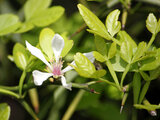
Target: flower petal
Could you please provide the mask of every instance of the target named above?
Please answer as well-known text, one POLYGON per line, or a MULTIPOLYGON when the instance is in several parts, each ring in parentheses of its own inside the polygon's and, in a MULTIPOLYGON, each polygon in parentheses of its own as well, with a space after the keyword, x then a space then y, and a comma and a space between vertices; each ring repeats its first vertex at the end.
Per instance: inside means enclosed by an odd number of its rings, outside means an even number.
POLYGON ((42 61, 51 69, 53 68, 51 66, 45 58, 42 52, 40 52, 42 51, 37 48, 33 46, 29 43, 26 41, 26 45, 28 49, 31 53, 33 55, 38 58, 42 61))
POLYGON ((52 41, 52 47, 55 57, 57 63, 59 60, 59 58, 64 47, 64 40, 59 34, 55 34, 52 41))
MULTIPOLYGON (((62 73, 64 73, 73 69, 73 67, 69 66, 68 66, 62 70, 62 73)), ((76 66, 75 61, 72 61, 73 62, 69 63, 73 65, 76 66)))
POLYGON ((39 86, 43 84, 42 83, 46 80, 51 76, 54 74, 51 73, 41 72, 37 70, 35 70, 32 72, 33 76, 35 85, 39 86))
POLYGON ((93 52, 89 52, 87 53, 83 53, 83 55, 84 55, 93 63, 95 59, 94 55, 93 57, 93 52))
POLYGON ((65 87, 67 90, 68 88, 71 92, 72 88, 71 89, 72 85, 71 83, 67 84, 66 82, 66 78, 63 76, 61 76, 61 82, 64 88, 65 87))

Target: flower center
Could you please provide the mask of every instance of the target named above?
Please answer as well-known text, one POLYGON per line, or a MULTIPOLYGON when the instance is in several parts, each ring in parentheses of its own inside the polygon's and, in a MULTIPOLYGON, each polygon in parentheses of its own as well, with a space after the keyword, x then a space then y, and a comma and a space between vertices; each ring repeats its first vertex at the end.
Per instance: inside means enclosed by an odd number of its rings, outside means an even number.
POLYGON ((57 62, 59 63, 53 63, 53 70, 52 71, 54 79, 55 78, 59 77, 62 73, 61 74, 62 62, 57 62))

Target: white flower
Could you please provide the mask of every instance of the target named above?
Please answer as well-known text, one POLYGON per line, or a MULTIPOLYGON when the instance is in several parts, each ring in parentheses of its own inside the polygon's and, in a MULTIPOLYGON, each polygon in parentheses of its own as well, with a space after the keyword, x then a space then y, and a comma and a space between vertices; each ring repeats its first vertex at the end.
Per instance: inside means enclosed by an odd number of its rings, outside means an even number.
MULTIPOLYGON (((37 48, 33 46, 29 43, 26 40, 26 46, 31 53, 33 55, 38 58, 46 64, 48 69, 48 74, 47 72, 43 72, 36 70, 35 70, 32 72, 34 80, 35 85, 39 85, 38 86, 42 85, 42 83, 50 77, 53 76, 54 78, 58 78, 60 77, 61 82, 63 86, 67 89, 71 90, 72 85, 71 83, 67 84, 66 82, 66 78, 64 77, 64 73, 74 68, 70 67, 72 66, 68 66, 62 70, 61 69, 63 65, 63 63, 60 58, 62 56, 60 56, 62 51, 64 47, 64 40, 59 34, 55 34, 52 41, 52 47, 55 58, 55 60, 52 60, 54 61, 49 63, 45 58, 42 52, 37 48)), ((94 58, 92 54, 92 52, 88 53, 84 53, 84 54, 92 63, 94 62, 94 58)), ((75 65, 75 64, 74 60, 71 64, 75 65)))

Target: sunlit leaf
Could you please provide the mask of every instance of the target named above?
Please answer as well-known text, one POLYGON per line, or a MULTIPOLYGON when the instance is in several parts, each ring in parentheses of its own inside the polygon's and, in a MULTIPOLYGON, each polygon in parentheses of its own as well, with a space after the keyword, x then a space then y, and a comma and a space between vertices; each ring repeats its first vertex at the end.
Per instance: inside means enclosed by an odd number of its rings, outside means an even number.
POLYGON ((10 14, 2 14, 4 15, 0 15, 0 36, 8 34, 15 31, 20 25, 21 23, 20 24, 19 19, 16 15, 10 14))
POLYGON ((71 49, 72 48, 74 43, 73 44, 73 40, 69 40, 67 37, 66 33, 65 33, 63 34, 62 35, 62 36, 64 40, 65 44, 63 49, 61 55, 63 58, 66 54, 67 56, 67 54, 71 49))
POLYGON ((116 48, 116 44, 117 43, 113 42, 110 47, 109 50, 108 55, 108 59, 110 59, 114 57, 116 53, 117 47, 116 48))
POLYGON ((13 55, 14 61, 18 68, 22 69, 23 70, 26 68, 28 59, 29 59, 28 53, 24 46, 19 43, 16 43, 13 49, 13 55))
POLYGON ((120 13, 121 12, 117 9, 113 11, 109 13, 109 14, 106 19, 106 26, 108 31, 112 37, 117 33, 119 32, 121 28, 121 24, 118 20, 120 13))
POLYGON ((124 41, 121 46, 120 51, 120 52, 122 59, 123 59, 127 62, 130 63, 131 61, 132 56, 133 52, 132 47, 129 42, 125 41, 124 41))
POLYGON ((26 20, 29 20, 30 19, 38 13, 39 13, 47 8, 48 8, 52 1, 50 0, 29 0, 25 3, 24 7, 24 11, 26 20))
POLYGON ((16 30, 15 33, 23 33, 30 30, 34 28, 34 25, 32 23, 28 22, 25 22, 21 24, 19 28, 19 29, 16 30))
POLYGON ((137 48, 137 45, 133 39, 131 37, 126 31, 119 31, 117 35, 119 40, 120 40, 121 43, 125 41, 129 42, 130 44, 131 46, 132 44, 133 52, 134 54, 137 48))
POLYGON ((106 56, 101 55, 99 52, 95 51, 94 50, 93 55, 97 61, 103 62, 107 60, 105 57, 106 56))
POLYGON ((134 56, 133 57, 132 61, 135 62, 143 55, 146 50, 146 46, 147 46, 145 42, 140 42, 138 46, 134 56))
POLYGON ((30 22, 37 26, 44 27, 42 26, 46 26, 54 22, 60 18, 63 14, 64 12, 64 8, 60 6, 56 6, 49 8, 38 13, 33 16, 30 20, 30 22))
POLYGON ((103 69, 99 70, 98 70, 94 72, 91 76, 91 78, 99 78, 105 75, 106 73, 107 72, 103 69))
POLYGON ((95 31, 96 30, 87 29, 87 31, 91 33, 99 36, 108 40, 111 40, 111 37, 108 35, 107 37, 106 34, 95 31))
POLYGON ((121 58, 119 53, 117 54, 111 59, 110 60, 113 67, 114 71, 121 72, 123 72, 125 70, 127 63, 121 58))
POLYGON ((160 18, 157 23, 156 33, 157 31, 157 33, 160 32, 160 18))
POLYGON ((104 35, 106 39, 109 39, 110 37, 107 31, 107 30, 104 25, 95 14, 94 14, 87 8, 81 4, 78 4, 78 8, 81 15, 86 23, 90 29, 100 34, 102 34, 103 37, 104 35))
POLYGON ((83 77, 90 78, 90 76, 93 74, 89 72, 79 68, 73 65, 71 65, 76 71, 76 73, 77 71, 79 75, 83 77))
POLYGON ((1 103, 0 106, 0 119, 3 120, 9 120, 10 112, 10 107, 5 103, 1 103))
POLYGON ((153 70, 160 66, 160 61, 159 63, 160 59, 160 56, 159 56, 154 60, 152 61, 142 65, 140 68, 140 70, 145 71, 149 70, 153 70))
POLYGON ((150 13, 147 18, 146 22, 146 26, 149 31, 153 34, 156 34, 157 33, 156 29, 157 25, 157 20, 153 13, 150 13))
POLYGON ((53 30, 48 28, 45 28, 41 31, 39 39, 40 46, 43 51, 49 58, 51 61, 53 58, 53 51, 51 43, 55 33, 54 32, 53 30))
POLYGON ((95 39, 94 40, 96 48, 99 53, 103 55, 107 55, 107 54, 106 44, 103 38, 96 35, 95 34, 95 39))
POLYGON ((77 67, 78 68, 91 74, 93 74, 96 70, 94 66, 91 62, 87 57, 80 53, 76 53, 76 55, 74 57, 75 62, 77 67))

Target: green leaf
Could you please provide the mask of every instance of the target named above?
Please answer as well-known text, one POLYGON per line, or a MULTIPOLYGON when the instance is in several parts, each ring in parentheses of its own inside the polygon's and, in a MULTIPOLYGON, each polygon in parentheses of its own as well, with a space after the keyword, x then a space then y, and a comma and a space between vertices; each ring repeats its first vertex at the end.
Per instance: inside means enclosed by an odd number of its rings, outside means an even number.
POLYGON ((127 65, 127 64, 120 56, 119 52, 111 59, 110 60, 113 67, 114 71, 121 72, 123 72, 125 69, 127 65))
POLYGON ((39 40, 40 46, 44 53, 48 56, 49 60, 52 60, 53 58, 53 51, 51 43, 55 33, 54 32, 52 29, 48 28, 44 28, 44 30, 43 28, 40 34, 39 40))
POLYGON ((156 29, 157 25, 157 20, 153 13, 150 13, 147 18, 146 22, 146 26, 149 31, 153 34, 156 34, 157 33, 156 29))
POLYGON ((139 101, 139 103, 140 105, 143 100, 148 90, 150 83, 150 81, 147 81, 144 85, 140 94, 139 101))
POLYGON ((23 22, 25 23, 22 23, 20 27, 14 32, 17 33, 23 33, 30 30, 34 28, 34 25, 32 23, 28 22, 23 22))
POLYGON ((62 16, 64 12, 64 8, 60 6, 54 6, 56 7, 52 7, 47 9, 40 12, 39 12, 32 17, 29 22, 30 22, 37 26, 42 27, 46 26, 56 21, 57 20, 62 16))
POLYGON ((150 76, 150 80, 153 80, 159 77, 160 75, 160 67, 157 68, 157 69, 150 71, 149 72, 150 76))
POLYGON ((138 60, 142 55, 143 57, 143 55, 146 50, 147 45, 146 44, 145 42, 140 42, 134 55, 132 61, 133 63, 137 61, 138 61, 138 60))
POLYGON ((99 52, 95 51, 94 50, 93 55, 97 61, 104 62, 108 59, 105 58, 105 56, 101 55, 99 52))
POLYGON ((155 60, 142 65, 140 68, 141 71, 148 71, 153 70, 160 66, 160 61, 159 63, 160 59, 160 56, 158 56, 158 58, 157 56, 155 60))
POLYGON ((117 9, 115 10, 110 13, 109 14, 106 19, 106 26, 108 31, 112 37, 117 33, 119 32, 121 28, 121 24, 118 20, 120 13, 121 12, 117 9))
POLYGON ((95 34, 95 39, 94 40, 96 47, 97 50, 100 54, 105 55, 107 54, 106 44, 103 38, 96 35, 95 34))
POLYGON ((118 35, 117 35, 119 40, 120 40, 121 43, 125 41, 129 42, 130 44, 131 45, 132 45, 133 50, 133 54, 135 52, 137 48, 137 44, 135 42, 131 37, 126 31, 119 31, 118 35))
POLYGON ((120 50, 120 52, 122 59, 123 59, 127 62, 130 63, 131 62, 132 54, 133 54, 132 50, 133 52, 132 47, 129 42, 125 41, 123 42, 122 42, 120 50))
POLYGON ((71 65, 76 71, 79 75, 83 77, 90 78, 90 76, 93 75, 89 72, 79 68, 73 65, 71 65))
POLYGON ((149 81, 150 79, 150 78, 147 73, 146 73, 142 71, 140 71, 141 76, 142 76, 145 81, 149 81))
POLYGON ((103 77, 106 73, 107 72, 103 69, 99 70, 98 70, 93 73, 90 77, 93 78, 98 78, 103 77))
POLYGON ((110 59, 114 57, 116 53, 117 47, 116 48, 116 44, 117 43, 113 42, 110 47, 108 54, 108 59, 110 59))
POLYGON ((48 8, 52 1, 50 0, 29 0, 25 3, 24 8, 25 17, 27 21, 37 14, 38 13, 40 13, 47 8, 48 8))
POLYGON ((107 30, 104 25, 95 14, 94 14, 87 8, 81 4, 78 4, 78 8, 80 13, 88 27, 93 31, 94 31, 103 36, 105 36, 106 39, 110 40, 110 37, 107 31, 107 30))
POLYGON ((108 40, 111 40, 111 36, 109 36, 109 33, 107 37, 105 34, 95 31, 96 30, 87 29, 87 31, 91 33, 99 36, 108 40))
POLYGON ((2 14, 4 15, 0 15, 0 36, 8 34, 15 31, 20 25, 19 19, 16 15, 10 14, 2 14))
POLYGON ((73 46, 73 40, 69 40, 65 32, 63 35, 62 33, 62 36, 64 40, 65 44, 61 54, 62 57, 66 56, 69 51, 70 51, 73 46))
POLYGON ((140 95, 141 83, 141 77, 139 73, 134 73, 133 82, 133 92, 134 100, 134 104, 137 104, 138 103, 139 93, 140 95))
POLYGON ((157 31, 157 33, 160 32, 160 18, 157 23, 156 33, 157 31))
POLYGON ((21 70, 25 70, 27 65, 27 62, 29 58, 28 53, 24 46, 19 43, 16 43, 14 46, 13 51, 13 55, 14 61, 18 68, 23 69, 21 70))
POLYGON ((1 120, 9 120, 10 112, 10 107, 5 103, 1 103, 0 106, 0 116, 1 120))
POLYGON ((93 74, 96 70, 94 66, 88 58, 81 53, 76 53, 76 56, 75 54, 74 58, 77 68, 79 68, 79 69, 84 71, 85 72, 90 73, 88 74, 93 74))

